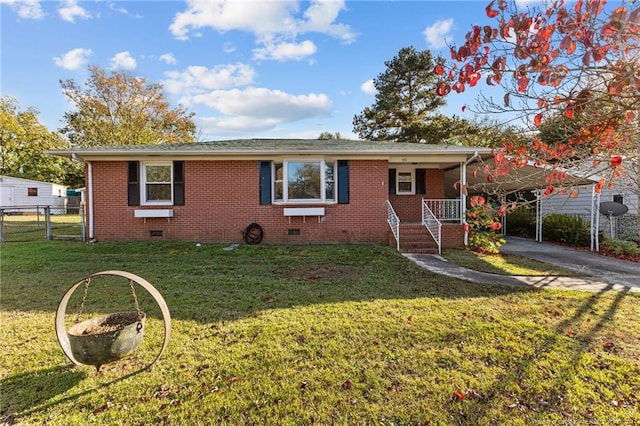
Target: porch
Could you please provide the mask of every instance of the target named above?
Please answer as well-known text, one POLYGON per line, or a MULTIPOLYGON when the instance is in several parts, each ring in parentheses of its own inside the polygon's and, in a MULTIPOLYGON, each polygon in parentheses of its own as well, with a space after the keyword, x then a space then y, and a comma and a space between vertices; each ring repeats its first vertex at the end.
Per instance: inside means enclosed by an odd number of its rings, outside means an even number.
POLYGON ((390 227, 389 245, 396 245, 397 250, 403 253, 436 253, 440 254, 443 248, 463 247, 465 242, 465 235, 463 217, 463 206, 460 199, 420 199, 411 201, 405 198, 386 201, 388 216, 387 221, 390 227))

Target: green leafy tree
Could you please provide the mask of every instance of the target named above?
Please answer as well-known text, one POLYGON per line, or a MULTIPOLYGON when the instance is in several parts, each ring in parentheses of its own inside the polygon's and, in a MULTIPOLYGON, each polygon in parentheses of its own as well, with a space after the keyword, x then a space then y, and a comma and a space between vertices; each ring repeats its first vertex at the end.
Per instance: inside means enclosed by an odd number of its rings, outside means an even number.
POLYGON ((72 80, 60 81, 64 93, 77 109, 66 113, 64 117, 66 125, 62 130, 73 144, 80 146, 131 145, 189 142, 194 141, 196 129, 192 119, 195 113, 188 113, 182 107, 172 108, 165 99, 160 84, 148 84, 145 78, 131 76, 125 73, 113 72, 109 75, 95 65, 88 68, 91 74, 83 89, 72 80))
POLYGON ((358 134, 361 139, 370 140, 386 140, 396 142, 415 142, 438 143, 442 141, 432 135, 433 127, 432 121, 432 112, 445 104, 444 98, 437 95, 435 90, 438 78, 433 69, 444 64, 444 60, 440 58, 434 59, 429 50, 419 51, 412 47, 407 47, 402 49, 392 60, 385 62, 386 71, 375 78, 373 83, 377 91, 374 103, 371 107, 367 107, 353 119, 354 132, 358 134))
POLYGON ((10 97, 2 97, 0 101, 0 174, 10 176, 69 185, 82 184, 76 177, 82 173, 82 168, 66 159, 45 154, 45 150, 69 148, 67 142, 58 134, 50 131, 38 121, 38 112, 32 108, 21 110, 16 100, 10 97))
POLYGON ((340 132, 337 132, 333 133, 325 131, 326 132, 323 132, 319 135, 318 140, 341 140, 342 138, 340 132))

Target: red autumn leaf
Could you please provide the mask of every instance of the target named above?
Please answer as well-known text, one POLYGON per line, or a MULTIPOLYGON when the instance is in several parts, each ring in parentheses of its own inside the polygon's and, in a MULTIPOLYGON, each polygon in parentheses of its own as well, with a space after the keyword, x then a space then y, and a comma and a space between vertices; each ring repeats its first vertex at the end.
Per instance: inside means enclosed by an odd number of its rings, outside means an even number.
POLYGON ((610 162, 613 167, 618 167, 621 165, 622 161, 622 157, 620 155, 616 155, 612 157, 611 156, 610 162))
POLYGON ((459 390, 458 390, 454 392, 453 391, 452 395, 459 400, 464 400, 465 397, 463 393, 459 390))
POLYGON ((522 76, 518 78, 518 92, 522 93, 526 91, 529 82, 529 78, 525 76, 522 76))
POLYGON ((630 123, 635 117, 635 112, 631 111, 627 111, 625 117, 625 121, 626 123, 630 123))
POLYGON ((461 108, 461 109, 463 113, 466 109, 467 108, 466 105, 463 105, 461 108))
POLYGON ((570 198, 576 198, 578 195, 578 191, 574 189, 570 194, 570 198))
POLYGON ((534 122, 534 125, 538 127, 540 126, 542 121, 543 115, 544 114, 540 113, 536 115, 533 122, 534 122))
POLYGON ((503 227, 502 226, 500 222, 492 222, 490 226, 491 229, 495 231, 498 230, 499 230, 503 227))
POLYGON ((574 114, 574 112, 573 108, 567 108, 565 112, 565 116, 570 119, 573 118, 574 114))
POLYGON ((439 96, 445 96, 450 93, 451 89, 451 87, 448 83, 444 82, 439 82, 436 87, 436 94, 439 96))
POLYGON ((568 329, 567 332, 566 332, 569 337, 573 338, 577 335, 576 334, 572 329, 568 329))
POLYGON ((489 18, 493 18, 499 15, 499 12, 494 9, 493 10, 493 5, 495 1, 496 0, 492 0, 486 8, 486 13, 489 18))
POLYGON ((444 73, 444 68, 441 64, 437 64, 434 69, 434 73, 437 75, 443 75, 444 73))
POLYGON ((510 94, 508 93, 506 93, 503 98, 504 106, 507 107, 510 105, 510 94))

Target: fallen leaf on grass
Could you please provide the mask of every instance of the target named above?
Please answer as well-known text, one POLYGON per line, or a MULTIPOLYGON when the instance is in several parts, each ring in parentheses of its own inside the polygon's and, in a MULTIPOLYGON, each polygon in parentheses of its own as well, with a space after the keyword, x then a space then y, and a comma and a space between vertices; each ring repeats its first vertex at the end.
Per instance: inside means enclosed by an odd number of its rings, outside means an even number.
POLYGON ((452 392, 452 395, 459 400, 463 400, 465 399, 465 395, 459 390, 452 392))

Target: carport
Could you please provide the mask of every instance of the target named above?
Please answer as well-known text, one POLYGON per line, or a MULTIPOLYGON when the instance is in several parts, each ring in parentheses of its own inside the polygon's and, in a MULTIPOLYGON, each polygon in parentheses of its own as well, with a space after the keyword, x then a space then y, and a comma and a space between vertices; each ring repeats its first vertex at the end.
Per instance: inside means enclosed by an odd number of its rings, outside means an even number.
MULTIPOLYGON (((472 164, 467 165, 466 187, 468 195, 483 195, 493 198, 497 201, 504 202, 508 199, 527 193, 531 194, 534 200, 529 202, 535 206, 535 240, 541 243, 543 239, 543 226, 541 202, 545 197, 552 197, 561 195, 557 193, 545 194, 548 176, 554 171, 549 167, 538 166, 532 161, 521 167, 512 169, 508 175, 494 178, 488 181, 485 171, 495 169, 494 157, 485 157, 472 164)), ((590 221, 590 251, 599 251, 599 238, 598 233, 600 218, 599 212, 600 200, 600 193, 596 191, 596 185, 600 180, 593 170, 583 173, 572 172, 565 169, 557 169, 556 172, 564 174, 563 187, 567 188, 590 184, 591 190, 590 221)), ((446 190, 453 190, 460 178, 460 170, 451 168, 445 171, 446 190)), ((506 217, 502 217, 502 231, 506 234, 506 217)))

